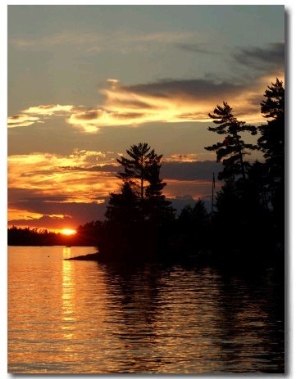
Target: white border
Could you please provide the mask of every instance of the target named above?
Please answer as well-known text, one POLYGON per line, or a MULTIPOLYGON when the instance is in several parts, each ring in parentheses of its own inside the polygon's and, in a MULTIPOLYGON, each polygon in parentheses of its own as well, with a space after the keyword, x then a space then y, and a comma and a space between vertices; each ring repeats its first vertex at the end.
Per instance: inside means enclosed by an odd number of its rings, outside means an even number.
MULTIPOLYGON (((289 242, 289 251, 290 257, 288 261, 289 268, 287 272, 287 287, 289 293, 287 307, 287 318, 288 326, 286 333, 288 342, 286 368, 288 378, 299 378, 299 326, 300 322, 299 305, 299 263, 300 249, 299 245, 300 223, 296 218, 300 213, 299 204, 300 190, 299 171, 300 116, 295 114, 295 110, 299 109, 298 101, 299 73, 299 43, 295 44, 299 31, 299 1, 274 1, 256 1, 255 4, 262 5, 285 5, 288 15, 287 35, 288 39, 288 57, 289 61, 287 66, 288 74, 288 80, 286 84, 289 102, 288 106, 289 114, 288 120, 290 129, 289 138, 287 142, 290 167, 289 172, 287 197, 289 206, 288 216, 289 220, 287 235, 289 242)), ((1 297, 1 319, 0 334, 1 338, 0 355, 0 378, 13 378, 18 376, 7 374, 7 340, 3 337, 7 335, 7 253, 6 242, 7 219, 7 135, 6 128, 7 104, 1 96, 1 104, 3 108, 1 114, 1 165, 1 177, 2 181, 1 192, 1 223, 3 248, 0 253, 1 281, 0 293, 1 297)), ((82 2, 75 1, 71 2, 65 1, 60 2, 54 1, 32 1, 28 3, 20 0, 0 4, 1 16, 1 50, 2 62, 6 62, 1 66, 1 82, 6 84, 6 92, 1 92, 7 94, 7 5, 45 5, 49 4, 54 5, 73 4, 81 6, 82 2)), ((91 4, 96 5, 105 4, 116 5, 139 4, 143 5, 150 4, 160 4, 176 5, 181 3, 174 1, 146 1, 142 2, 134 1, 130 2, 124 1, 86 1, 85 5, 91 4)), ((185 1, 184 5, 192 4, 199 5, 254 5, 252 1, 233 1, 229 3, 220 1, 185 1)), ((34 378, 42 378, 45 376, 34 375, 34 378)), ((48 378, 60 377, 59 375, 53 376, 47 375, 48 378)), ((75 377, 66 375, 61 378, 70 378, 75 377)), ((78 375, 85 379, 91 376, 78 375)), ((262 375, 265 378, 275 376, 262 375)), ((201 374, 201 378, 208 377, 201 374)))

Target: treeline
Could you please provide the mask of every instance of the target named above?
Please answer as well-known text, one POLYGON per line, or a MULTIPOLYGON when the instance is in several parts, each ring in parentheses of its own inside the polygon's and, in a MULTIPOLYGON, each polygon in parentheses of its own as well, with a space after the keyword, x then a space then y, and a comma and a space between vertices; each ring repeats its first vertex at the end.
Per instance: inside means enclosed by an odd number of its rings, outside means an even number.
POLYGON ((122 182, 121 192, 110 195, 106 213, 106 219, 100 227, 98 248, 100 256, 104 259, 184 259, 194 256, 209 255, 221 259, 247 260, 282 259, 284 243, 284 121, 284 90, 283 83, 277 79, 265 90, 264 99, 260 104, 261 112, 268 122, 260 126, 248 125, 236 117, 228 103, 224 102, 216 107, 209 115, 215 125, 207 129, 221 136, 221 140, 204 149, 216 152, 216 159, 224 166, 217 179, 223 182, 221 188, 215 195, 214 180, 212 184, 213 209, 209 214, 200 198, 194 207, 186 206, 176 218, 174 210, 163 194, 165 184, 160 177, 162 155, 158 155, 146 142, 133 145, 126 151, 127 155, 117 159, 122 169, 117 175, 122 182), (251 152, 256 150, 263 152, 264 161, 251 163, 247 159, 251 152), (242 137, 245 132, 258 137, 255 145, 244 141, 242 137))
MULTIPOLYGON (((284 128, 284 90, 283 83, 277 79, 265 90, 264 99, 260 104, 261 112, 267 123, 259 126, 249 125, 236 118, 231 107, 225 102, 214 109, 209 115, 215 125, 208 128, 212 132, 220 135, 216 143, 204 149, 216 152, 216 160, 222 163, 222 169, 217 178, 222 184, 221 189, 216 192, 214 176, 212 182, 212 208, 209 213, 200 198, 194 206, 186 206, 177 217, 175 210, 162 193, 166 184, 160 176, 163 155, 159 155, 146 142, 130 146, 125 155, 117 159, 121 169, 116 176, 121 180, 121 189, 119 193, 110 193, 104 221, 93 221, 78 227, 76 235, 63 238, 73 245, 95 245, 99 252, 99 259, 108 260, 122 260, 183 259, 208 256, 224 260, 246 260, 282 259, 284 243, 284 128), (246 158, 255 150, 262 152, 264 158, 263 162, 256 161, 251 163, 246 158), (245 142, 242 137, 245 132, 257 137, 257 142, 252 144, 245 142)), ((53 236, 50 232, 38 237, 48 241, 61 241, 62 236, 53 236)), ((13 240, 17 231, 9 229, 9 234, 13 240)))
POLYGON ((20 228, 13 226, 8 229, 8 246, 19 246, 17 245, 25 246, 42 246, 61 245, 65 245, 67 241, 65 236, 59 233, 50 232, 46 229, 42 229, 32 228, 34 229, 26 228, 20 228))

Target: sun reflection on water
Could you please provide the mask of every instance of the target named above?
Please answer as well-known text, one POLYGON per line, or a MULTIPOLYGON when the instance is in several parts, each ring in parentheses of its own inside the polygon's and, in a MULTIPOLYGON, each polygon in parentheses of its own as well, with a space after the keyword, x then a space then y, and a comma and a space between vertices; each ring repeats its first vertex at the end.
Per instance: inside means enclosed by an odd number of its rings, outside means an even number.
POLYGON ((255 283, 248 283, 245 278, 231 275, 209 267, 158 267, 152 264, 141 267, 116 267, 90 262, 67 261, 63 259, 90 252, 86 249, 65 247, 27 249, 25 254, 18 248, 10 259, 9 280, 9 372, 17 374, 102 374, 119 373, 198 374, 228 372, 281 372, 284 366, 282 318, 274 304, 278 303, 276 282, 267 282, 264 275, 255 283))
MULTIPOLYGON (((62 317, 61 328, 63 332, 63 338, 70 340, 74 337, 74 333, 73 333, 77 319, 75 316, 75 310, 76 292, 74 278, 74 267, 70 261, 64 260, 62 262, 62 304, 61 308, 62 312, 62 317)), ((70 248, 66 247, 63 251, 63 257, 70 257, 71 253, 70 248)))

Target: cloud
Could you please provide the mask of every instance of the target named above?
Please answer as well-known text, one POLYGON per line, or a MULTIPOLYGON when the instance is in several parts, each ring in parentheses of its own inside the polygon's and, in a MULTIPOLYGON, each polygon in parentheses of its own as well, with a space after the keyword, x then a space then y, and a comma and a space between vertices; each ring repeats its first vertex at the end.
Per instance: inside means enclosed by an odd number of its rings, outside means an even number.
POLYGON ((111 87, 99 89, 104 98, 103 104, 95 108, 88 108, 83 106, 61 105, 40 105, 23 110, 19 115, 8 117, 8 127, 22 127, 44 122, 51 117, 64 117, 66 122, 80 131, 88 133, 97 133, 102 127, 113 126, 129 126, 136 127, 143 124, 161 122, 175 123, 182 122, 211 122, 208 113, 213 111, 215 106, 225 101, 234 107, 235 114, 249 123, 254 122, 260 122, 264 120, 260 112, 259 104, 266 87, 271 82, 265 80, 261 82, 257 80, 250 83, 216 82, 212 80, 199 78, 201 79, 177 80, 168 79, 155 82, 135 85, 122 85, 114 81, 111 87))
MULTIPOLYGON (((26 155, 14 155, 8 157, 8 199, 9 225, 53 228, 54 224, 59 228, 65 226, 67 218, 71 227, 96 219, 103 219, 109 195, 113 192, 118 194, 122 183, 115 175, 121 169, 115 160, 116 154, 110 151, 106 152, 89 151, 81 149, 74 149, 70 155, 43 154, 37 153, 26 155)), ((161 175, 167 185, 164 192, 167 197, 174 200, 183 197, 188 197, 195 200, 208 197, 211 186, 212 171, 217 175, 220 164, 215 162, 207 161, 203 162, 197 161, 199 154, 174 154, 163 160, 161 175)))
MULTIPOLYGON (((247 67, 247 72, 238 80, 202 78, 184 79, 162 79, 147 83, 129 84, 121 84, 117 78, 108 78, 107 83, 98 88, 103 100, 98 106, 94 107, 53 104, 49 105, 40 105, 28 108, 19 114, 9 118, 8 127, 27 126, 42 122, 51 117, 65 117, 67 123, 80 131, 88 133, 97 133, 102 127, 115 126, 137 126, 148 123, 166 122, 170 123, 185 122, 211 122, 208 113, 213 111, 215 106, 225 101, 232 106, 236 116, 249 123, 260 123, 265 121, 261 114, 259 105, 268 84, 277 77, 283 76, 284 70, 284 43, 272 43, 263 48, 259 47, 250 47, 241 49, 232 55, 234 62, 238 63, 240 67, 247 67), (253 68, 259 72, 255 77, 248 72, 254 72, 248 68, 253 68)), ((201 45, 181 44, 180 48, 199 50, 201 45)), ((145 38, 145 36, 137 36, 136 39, 145 38)))
POLYGON ((38 198, 42 197, 46 203, 53 202, 48 199, 55 197, 61 197, 61 203, 72 202, 92 202, 108 195, 119 188, 119 184, 114 172, 112 172, 112 159, 109 154, 98 152, 89 152, 78 149, 68 156, 60 156, 53 154, 41 154, 37 153, 28 155, 16 155, 8 157, 8 175, 9 203, 17 199, 23 201, 30 197, 38 198), (109 171, 105 171, 104 166, 109 163, 109 171), (101 170, 94 170, 97 166, 101 167, 101 170), (73 167, 80 167, 80 170, 74 170, 73 167), (28 191, 25 197, 24 191, 28 191), (88 169, 93 166, 93 170, 88 169))
POLYGON ((211 193, 211 180, 204 181, 200 180, 181 180, 169 179, 165 181, 167 182, 164 192, 165 196, 169 199, 175 199, 179 197, 183 197, 188 196, 192 197, 195 200, 201 199, 211 193))
POLYGON ((66 105, 53 104, 49 105, 41 105, 33 107, 31 107, 23 111, 23 113, 28 114, 36 114, 44 116, 50 116, 54 114, 64 114, 69 112, 73 109, 73 105, 66 105))
POLYGON ((202 122, 210 122, 211 120, 208 115, 216 105, 226 101, 233 105, 239 116, 258 122, 262 121, 259 104, 253 104, 253 96, 257 95, 256 83, 250 83, 216 82, 210 79, 197 79, 175 80, 169 79, 148 83, 143 83, 135 85, 122 85, 114 81, 111 88, 101 88, 100 91, 104 98, 103 102, 100 107, 93 109, 86 109, 74 110, 68 121, 71 125, 78 127, 87 132, 96 132, 100 127, 121 125, 136 126, 151 122, 183 122, 187 121, 202 122))
POLYGON ((175 46, 180 49, 183 50, 190 52, 197 53, 212 55, 218 55, 219 53, 213 51, 206 48, 207 44, 205 43, 176 43, 175 46))
POLYGON ((164 158, 164 163, 169 162, 193 162, 200 161, 201 153, 189 153, 187 154, 172 154, 170 157, 164 158))
POLYGON ((109 32, 104 33, 98 33, 93 30, 73 30, 63 31, 44 36, 26 37, 9 38, 9 44, 15 48, 22 50, 34 49, 53 50, 57 51, 58 48, 70 51, 77 47, 89 54, 97 54, 100 52, 118 51, 118 53, 128 54, 135 51, 143 52, 149 50, 149 47, 154 44, 157 49, 158 44, 163 45, 178 43, 182 43, 193 38, 200 40, 201 36, 197 35, 193 32, 188 32, 184 31, 178 32, 163 32, 165 31, 139 33, 127 32, 123 30, 114 29, 109 32))
POLYGON ((248 68, 254 69, 265 72, 268 72, 273 69, 274 71, 283 70, 285 62, 285 45, 282 41, 282 43, 272 43, 268 44, 265 48, 258 47, 254 47, 242 48, 236 53, 232 55, 235 60, 240 64, 244 65, 248 68))
POLYGON ((38 123, 44 123, 44 120, 48 118, 53 115, 58 116, 66 115, 72 111, 73 107, 72 105, 64 105, 54 104, 56 105, 50 104, 52 105, 42 105, 34 106, 24 110, 18 115, 8 117, 8 128, 17 127, 29 126, 38 123))
POLYGON ((68 227, 76 229, 80 224, 81 225, 94 220, 103 219, 106 207, 105 203, 70 203, 66 204, 62 207, 60 203, 52 204, 52 210, 49 206, 45 211, 43 207, 44 205, 43 201, 33 203, 29 200, 21 204, 17 203, 13 204, 17 208, 24 208, 27 215, 33 215, 29 217, 22 215, 15 215, 18 217, 9 219, 8 226, 14 226, 36 228, 45 228, 55 230, 59 230, 68 227), (56 209, 60 209, 67 214, 56 215, 51 213, 51 210, 55 211, 56 209), (29 209, 36 209, 37 211, 30 212, 29 209), (38 213, 40 209, 41 213, 38 213))
POLYGON ((32 116, 24 114, 19 114, 21 115, 17 115, 9 117, 8 118, 8 127, 11 128, 25 126, 29 126, 39 122, 41 122, 39 117, 32 116))
POLYGON ((53 154, 44 154, 16 155, 8 157, 8 201, 9 225, 13 225, 51 228, 55 225, 58 229, 66 225, 65 219, 69 218, 68 226, 75 227, 90 220, 103 218, 105 209, 103 204, 111 192, 119 191, 120 183, 112 169, 111 153, 77 150, 68 156, 60 156, 53 154), (109 171, 105 171, 105 162, 109 162, 109 171), (99 166, 99 170, 94 169, 99 166))
POLYGON ((184 159, 180 161, 168 161, 163 163, 161 170, 161 175, 164 179, 169 180, 185 180, 192 181, 190 180, 199 181, 199 180, 206 181, 211 181, 213 172, 215 173, 216 177, 218 172, 222 170, 222 164, 218 162, 208 161, 188 161, 184 159))

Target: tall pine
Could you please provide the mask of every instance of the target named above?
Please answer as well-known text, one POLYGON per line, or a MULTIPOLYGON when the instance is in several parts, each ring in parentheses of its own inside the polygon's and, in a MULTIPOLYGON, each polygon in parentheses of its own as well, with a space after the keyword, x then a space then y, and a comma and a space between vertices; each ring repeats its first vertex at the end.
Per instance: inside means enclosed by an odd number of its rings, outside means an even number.
POLYGON ((218 179, 228 179, 232 180, 238 177, 246 179, 246 175, 248 164, 244 157, 249 154, 249 150, 257 150, 256 146, 252 144, 244 142, 241 137, 241 132, 249 132, 254 136, 257 132, 256 126, 248 125, 243 121, 240 121, 233 115, 231 107, 225 102, 223 102, 223 106, 217 105, 213 113, 209 113, 209 116, 217 126, 215 127, 209 127, 208 130, 224 136, 223 141, 210 146, 204 147, 207 151, 216 151, 217 161, 223 163, 223 170, 218 175, 218 179))

